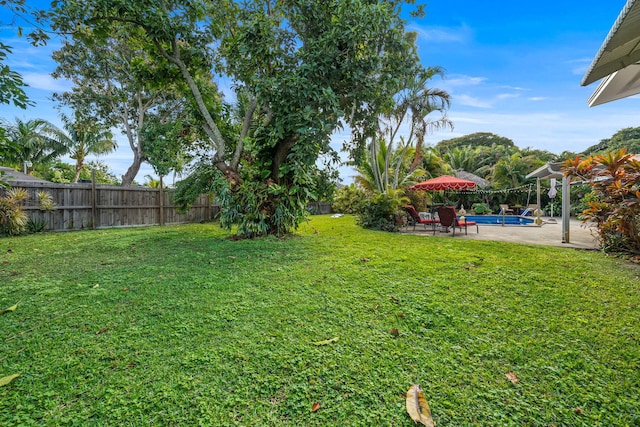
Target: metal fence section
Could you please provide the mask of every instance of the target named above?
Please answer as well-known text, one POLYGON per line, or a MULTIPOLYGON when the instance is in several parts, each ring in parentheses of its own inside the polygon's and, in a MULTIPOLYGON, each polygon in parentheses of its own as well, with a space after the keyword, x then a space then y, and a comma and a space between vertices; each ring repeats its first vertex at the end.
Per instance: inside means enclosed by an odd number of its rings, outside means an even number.
MULTIPOLYGON (((11 181, 11 186, 15 188, 24 188, 30 195, 22 207, 32 221, 44 221, 47 230, 75 230, 156 225, 188 223, 212 220, 212 207, 208 195, 201 195, 187 212, 181 213, 171 202, 172 191, 167 189, 140 187, 136 186, 128 187, 97 185, 91 183, 71 184, 64 184, 18 181, 11 181), (37 195, 41 190, 50 194, 56 206, 53 211, 47 212, 40 208, 37 195)), ((0 197, 4 193, 0 187, 0 197)))

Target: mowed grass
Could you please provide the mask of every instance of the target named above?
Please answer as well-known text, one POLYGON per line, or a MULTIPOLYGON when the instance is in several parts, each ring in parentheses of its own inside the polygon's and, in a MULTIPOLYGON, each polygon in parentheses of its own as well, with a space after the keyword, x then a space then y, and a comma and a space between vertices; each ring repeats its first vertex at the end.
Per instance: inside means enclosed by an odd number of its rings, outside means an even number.
POLYGON ((214 224, 49 234, 0 239, 0 310, 18 303, 17 310, 0 315, 0 377, 17 373, 22 375, 0 390, 0 425, 193 426, 413 426, 405 408, 404 394, 413 383, 421 384, 438 426, 640 426, 640 270, 629 263, 591 251, 367 231, 357 227, 352 217, 314 216, 293 238, 234 241, 214 224), (337 337, 337 341, 322 345, 313 344, 337 337), (514 384, 505 374, 518 378, 514 384))

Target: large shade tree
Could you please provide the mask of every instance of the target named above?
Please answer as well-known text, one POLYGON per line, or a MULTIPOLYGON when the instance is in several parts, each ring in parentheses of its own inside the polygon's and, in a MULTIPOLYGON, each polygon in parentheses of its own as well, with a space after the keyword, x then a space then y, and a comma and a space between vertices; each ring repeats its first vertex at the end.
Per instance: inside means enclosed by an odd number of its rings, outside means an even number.
POLYGON ((84 122, 93 123, 102 128, 118 128, 126 138, 133 156, 130 166, 122 177, 122 186, 130 185, 137 175, 143 162, 149 161, 149 154, 144 151, 145 135, 149 134, 147 127, 157 128, 158 124, 164 124, 169 120, 172 125, 182 125, 173 120, 181 117, 181 112, 190 107, 179 89, 185 89, 175 82, 180 74, 167 69, 165 61, 154 58, 145 50, 145 35, 140 28, 124 27, 120 24, 111 22, 108 27, 108 33, 103 37, 78 29, 70 34, 61 47, 53 56, 58 64, 53 76, 67 78, 73 82, 73 89, 55 96, 64 105, 71 107, 84 122))
MULTIPOLYGON (((360 137, 355 139, 352 148, 361 148, 372 131, 371 125, 383 107, 389 107, 402 77, 420 67, 412 38, 405 33, 403 21, 400 17, 402 5, 414 1, 310 0, 277 1, 273 0, 231 1, 123 0, 95 1, 63 0, 57 3, 55 26, 60 31, 88 34, 92 37, 106 37, 113 32, 114 23, 144 33, 145 53, 156 60, 166 61, 185 84, 200 116, 199 129, 211 149, 208 158, 204 157, 197 168, 202 176, 190 182, 215 191, 222 208, 223 225, 239 224, 239 234, 247 236, 285 233, 296 227, 303 218, 313 188, 311 172, 319 155, 330 151, 330 136, 342 124, 350 126, 360 137), (225 133, 217 121, 219 113, 203 95, 203 82, 197 78, 209 71, 228 76, 236 87, 247 95, 244 114, 235 134, 225 133)), ((168 72, 149 77, 158 83, 177 77, 168 72)))

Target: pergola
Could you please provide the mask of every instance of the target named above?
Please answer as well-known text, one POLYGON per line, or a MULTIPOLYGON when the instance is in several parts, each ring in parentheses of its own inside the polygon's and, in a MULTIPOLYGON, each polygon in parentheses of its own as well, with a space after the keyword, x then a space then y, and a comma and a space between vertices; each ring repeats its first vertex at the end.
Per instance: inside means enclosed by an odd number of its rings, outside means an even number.
POLYGON ((541 209, 541 192, 540 179, 562 179, 562 243, 570 243, 570 181, 568 177, 565 177, 561 169, 562 163, 558 162, 553 163, 547 163, 526 176, 527 179, 533 178, 537 178, 537 203, 538 209, 541 209))

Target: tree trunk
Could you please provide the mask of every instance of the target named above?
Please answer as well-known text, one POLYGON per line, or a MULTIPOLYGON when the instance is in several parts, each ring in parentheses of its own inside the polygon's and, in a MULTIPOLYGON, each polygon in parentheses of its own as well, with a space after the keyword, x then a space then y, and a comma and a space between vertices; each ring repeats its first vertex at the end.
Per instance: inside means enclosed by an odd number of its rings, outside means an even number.
POLYGON ((76 165, 76 169, 75 174, 73 179, 73 183, 77 183, 78 182, 81 171, 84 165, 84 164, 83 160, 78 159, 76 165))
POLYGON ((142 157, 135 152, 133 163, 129 167, 124 175, 122 175, 122 179, 121 186, 130 186, 137 175, 140 169, 141 165, 143 161, 142 157))

